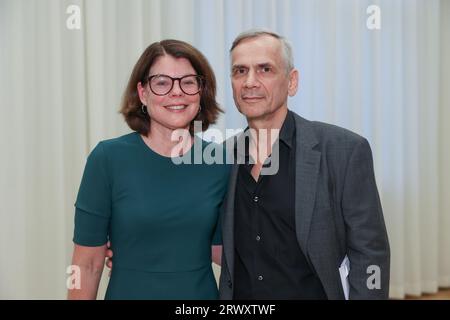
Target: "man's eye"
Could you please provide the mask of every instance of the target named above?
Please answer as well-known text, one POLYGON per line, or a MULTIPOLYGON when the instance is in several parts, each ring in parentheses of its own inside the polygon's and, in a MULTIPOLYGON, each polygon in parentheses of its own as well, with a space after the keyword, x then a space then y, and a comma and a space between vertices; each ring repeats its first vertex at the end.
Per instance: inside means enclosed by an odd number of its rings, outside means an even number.
POLYGON ((234 70, 234 74, 237 75, 242 75, 246 74, 247 70, 244 68, 237 68, 234 70))
POLYGON ((267 73, 272 71, 272 68, 270 67, 262 67, 261 70, 262 73, 267 73))

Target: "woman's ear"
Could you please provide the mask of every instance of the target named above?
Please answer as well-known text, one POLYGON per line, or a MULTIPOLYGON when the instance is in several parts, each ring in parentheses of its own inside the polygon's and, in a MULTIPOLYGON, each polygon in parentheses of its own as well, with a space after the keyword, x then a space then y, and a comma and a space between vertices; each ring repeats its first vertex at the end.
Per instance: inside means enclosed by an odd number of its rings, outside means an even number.
POLYGON ((143 105, 147 105, 147 92, 141 82, 138 82, 137 87, 138 94, 141 102, 143 105))

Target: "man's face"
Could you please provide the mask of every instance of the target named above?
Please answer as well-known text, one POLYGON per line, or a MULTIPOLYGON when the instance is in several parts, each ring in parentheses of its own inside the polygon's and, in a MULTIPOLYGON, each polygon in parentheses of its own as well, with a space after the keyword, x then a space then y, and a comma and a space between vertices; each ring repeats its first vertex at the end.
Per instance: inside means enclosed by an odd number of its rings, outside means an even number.
POLYGON ((287 101, 288 95, 292 96, 296 93, 298 80, 298 72, 294 70, 287 74, 280 41, 273 37, 265 35, 244 40, 231 51, 232 69, 231 74, 233 93, 233 97, 238 110, 250 120, 263 119, 287 107, 287 101))

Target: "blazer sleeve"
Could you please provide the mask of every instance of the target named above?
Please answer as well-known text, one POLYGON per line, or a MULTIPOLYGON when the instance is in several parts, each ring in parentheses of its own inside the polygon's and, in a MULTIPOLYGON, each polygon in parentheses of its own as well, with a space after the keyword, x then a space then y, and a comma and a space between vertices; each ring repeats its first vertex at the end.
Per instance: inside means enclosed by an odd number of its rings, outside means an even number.
POLYGON ((350 261, 349 283, 350 287, 349 299, 387 299, 389 295, 390 261, 390 248, 381 205, 375 179, 371 149, 366 139, 362 138, 353 149, 346 168, 342 201, 342 210, 346 226, 347 242, 347 254, 350 261))

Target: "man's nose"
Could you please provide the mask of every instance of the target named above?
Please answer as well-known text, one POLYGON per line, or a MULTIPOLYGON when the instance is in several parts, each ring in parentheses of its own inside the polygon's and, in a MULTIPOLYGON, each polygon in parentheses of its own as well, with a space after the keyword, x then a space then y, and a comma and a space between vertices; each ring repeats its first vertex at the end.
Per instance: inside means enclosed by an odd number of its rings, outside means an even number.
POLYGON ((257 78, 256 72, 253 70, 249 70, 247 74, 247 76, 245 80, 244 85, 249 88, 258 86, 259 84, 259 82, 257 78))

